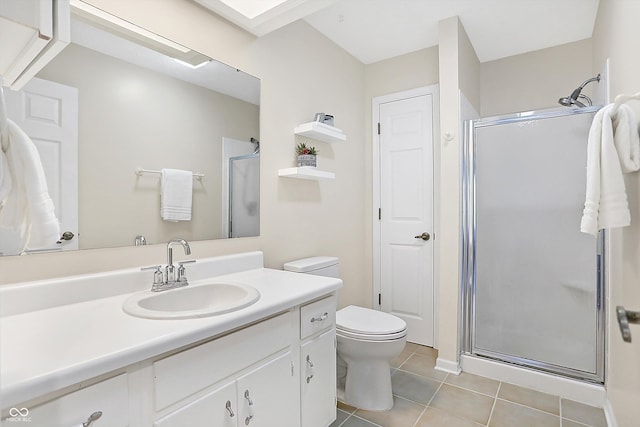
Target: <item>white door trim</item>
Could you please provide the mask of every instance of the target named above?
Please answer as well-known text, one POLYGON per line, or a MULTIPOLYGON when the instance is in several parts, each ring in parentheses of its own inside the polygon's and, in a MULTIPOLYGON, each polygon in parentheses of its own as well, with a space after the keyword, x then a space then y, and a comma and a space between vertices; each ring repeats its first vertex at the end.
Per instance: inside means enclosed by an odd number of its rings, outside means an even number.
POLYGON ((381 292, 380 270, 381 266, 380 254, 381 250, 381 224, 379 220, 379 209, 381 205, 380 160, 380 137, 378 133, 378 124, 380 120, 380 104, 431 94, 434 98, 433 118, 434 164, 434 194, 433 199, 434 239, 433 272, 434 278, 433 283, 434 293, 433 297, 434 321, 434 348, 438 348, 438 333, 439 281, 439 264, 438 260, 439 248, 439 240, 437 236, 439 220, 439 210, 435 203, 438 199, 439 178, 437 173, 439 161, 439 102, 439 85, 435 84, 372 98, 372 173, 373 183, 372 206, 372 217, 373 231, 372 235, 373 255, 373 284, 372 307, 379 310, 380 306, 378 296, 381 292))

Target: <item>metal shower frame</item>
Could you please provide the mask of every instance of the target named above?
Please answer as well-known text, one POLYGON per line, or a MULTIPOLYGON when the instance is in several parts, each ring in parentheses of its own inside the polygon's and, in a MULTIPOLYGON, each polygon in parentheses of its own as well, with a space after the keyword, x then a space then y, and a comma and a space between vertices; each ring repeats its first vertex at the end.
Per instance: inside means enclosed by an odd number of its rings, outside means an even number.
POLYGON ((465 121, 464 126, 464 141, 461 152, 461 179, 462 187, 461 204, 462 208, 461 229, 461 267, 462 319, 461 350, 462 354, 494 360, 543 372, 562 375, 571 378, 594 383, 603 384, 605 377, 605 339, 606 317, 604 295, 605 285, 605 231, 599 233, 597 245, 596 336, 596 374, 570 368, 509 355, 496 353, 486 350, 474 351, 475 315, 475 241, 476 237, 475 188, 475 129, 482 127, 596 112, 601 106, 572 109, 554 109, 524 112, 465 121))

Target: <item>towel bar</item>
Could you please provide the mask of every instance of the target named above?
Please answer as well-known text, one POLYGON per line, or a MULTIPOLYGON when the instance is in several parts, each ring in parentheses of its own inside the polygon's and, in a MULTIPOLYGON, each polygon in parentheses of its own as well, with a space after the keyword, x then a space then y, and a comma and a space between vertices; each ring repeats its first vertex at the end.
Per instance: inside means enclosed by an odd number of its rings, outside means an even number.
MULTIPOLYGON (((138 177, 146 173, 155 174, 161 174, 161 171, 155 170, 149 170, 138 167, 137 169, 136 167, 135 173, 138 177)), ((193 173, 193 177, 200 181, 203 179, 205 175, 200 173, 193 173)))

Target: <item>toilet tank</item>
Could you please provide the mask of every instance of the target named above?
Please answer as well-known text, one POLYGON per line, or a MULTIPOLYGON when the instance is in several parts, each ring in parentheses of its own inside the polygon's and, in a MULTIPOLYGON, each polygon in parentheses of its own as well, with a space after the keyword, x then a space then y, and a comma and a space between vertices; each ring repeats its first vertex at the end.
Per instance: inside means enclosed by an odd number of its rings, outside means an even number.
POLYGON ((339 278, 339 261, 337 257, 319 256, 318 257, 314 257, 297 260, 285 263, 284 266, 284 270, 287 271, 330 277, 339 278))

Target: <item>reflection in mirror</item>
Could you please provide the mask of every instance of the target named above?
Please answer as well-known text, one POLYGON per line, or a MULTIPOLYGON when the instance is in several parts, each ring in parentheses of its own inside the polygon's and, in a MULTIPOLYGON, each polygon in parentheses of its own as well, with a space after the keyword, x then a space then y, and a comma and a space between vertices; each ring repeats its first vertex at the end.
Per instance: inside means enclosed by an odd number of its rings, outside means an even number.
MULTIPOLYGON (((75 8, 72 23, 72 42, 55 58, 20 92, 5 91, 9 116, 29 134, 39 151, 62 231, 73 233, 46 248, 30 248, 34 251, 99 248, 162 243, 179 236, 188 240, 202 240, 259 235, 259 80, 240 71, 157 36, 152 38, 135 26, 125 30, 111 14, 99 19, 75 8), (161 174, 162 169, 177 169, 203 175, 192 179, 191 220, 173 222, 161 219, 161 174), (157 51, 170 52, 177 49, 183 53, 180 62, 157 51)), ((8 238, 0 233, 0 250, 5 256, 13 253, 8 238)))

